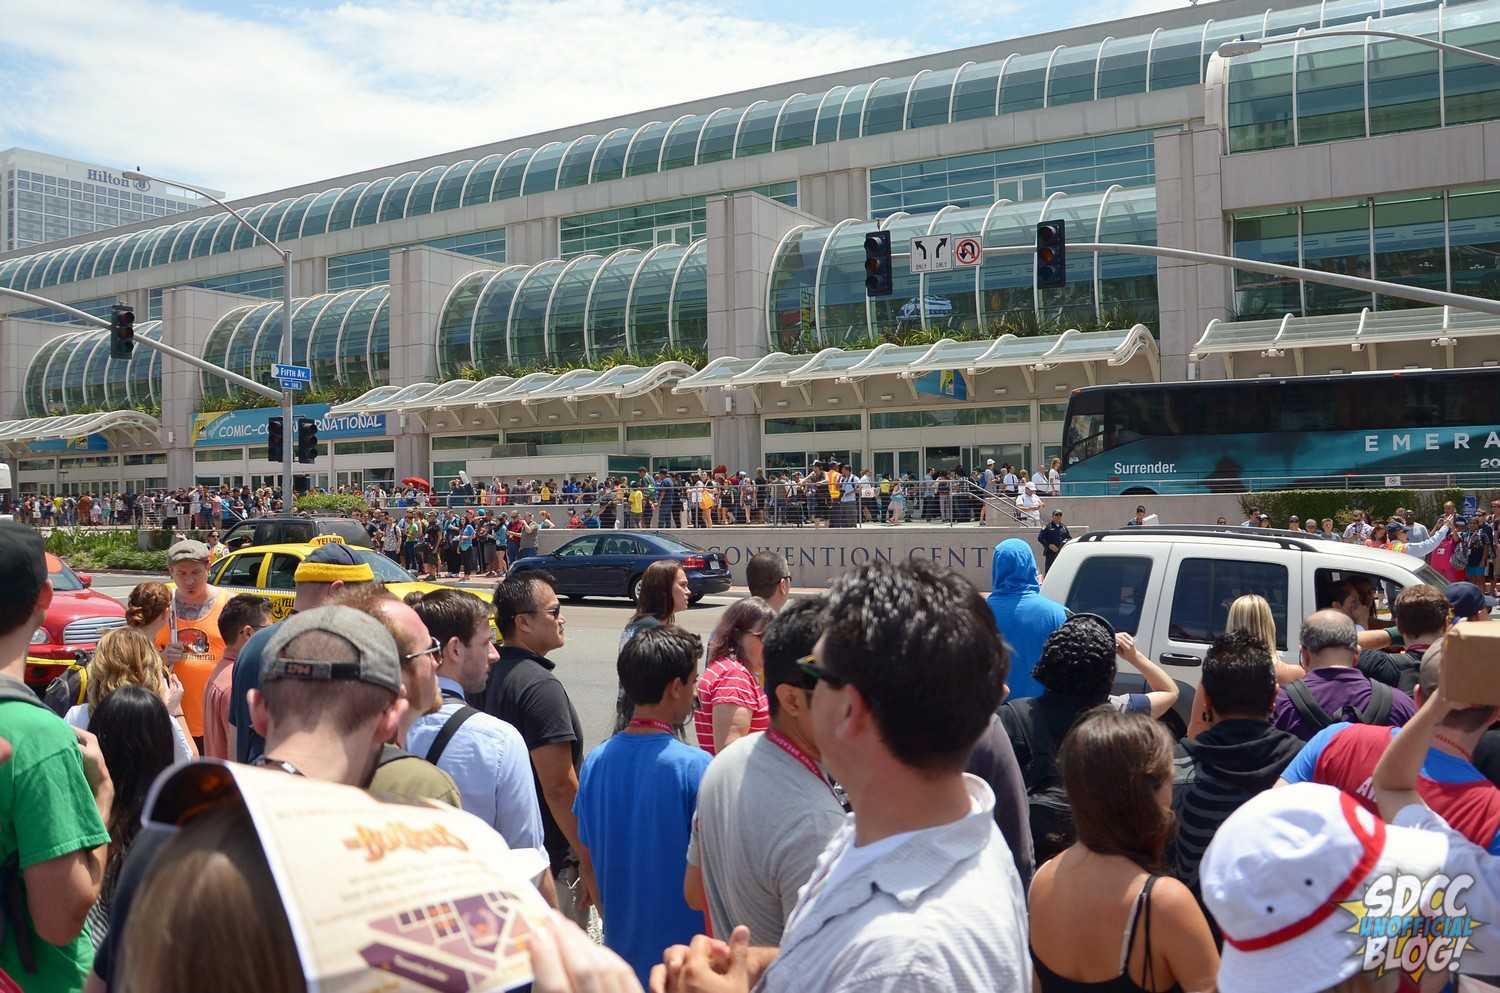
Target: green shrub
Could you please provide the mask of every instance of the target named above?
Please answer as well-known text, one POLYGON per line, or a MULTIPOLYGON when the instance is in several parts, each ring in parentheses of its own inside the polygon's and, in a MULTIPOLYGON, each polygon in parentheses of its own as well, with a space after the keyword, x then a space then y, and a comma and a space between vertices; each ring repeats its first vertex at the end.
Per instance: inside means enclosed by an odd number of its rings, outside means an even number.
MULTIPOLYGON (((1272 525, 1280 529, 1293 513, 1300 517, 1332 518, 1340 529, 1351 521, 1356 510, 1368 511, 1373 521, 1388 520, 1397 508, 1412 509, 1418 521, 1430 524, 1439 517, 1445 500, 1461 505, 1466 492, 1458 487, 1434 490, 1394 489, 1343 490, 1291 490, 1250 493, 1240 496, 1241 509, 1247 516, 1253 508, 1270 515, 1272 525)), ((1485 506, 1500 493, 1496 491, 1477 491, 1480 506, 1485 506)))
POLYGON ((165 572, 167 568, 167 555, 165 551, 144 551, 138 548, 136 531, 87 531, 78 528, 70 529, 57 528, 46 539, 46 549, 64 559, 78 570, 121 569, 165 572))
POLYGON ((341 516, 350 516, 354 510, 368 510, 369 506, 363 496, 347 494, 311 493, 297 497, 295 506, 298 511, 305 511, 310 513, 341 516))

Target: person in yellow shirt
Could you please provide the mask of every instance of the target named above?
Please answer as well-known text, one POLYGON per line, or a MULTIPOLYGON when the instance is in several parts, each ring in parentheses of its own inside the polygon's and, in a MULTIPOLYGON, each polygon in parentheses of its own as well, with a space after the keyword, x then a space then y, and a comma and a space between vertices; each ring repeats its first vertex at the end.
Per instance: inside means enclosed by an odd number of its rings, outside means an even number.
POLYGON ((645 494, 638 482, 631 489, 628 500, 628 512, 626 524, 626 528, 637 528, 641 526, 641 522, 645 509, 645 494))

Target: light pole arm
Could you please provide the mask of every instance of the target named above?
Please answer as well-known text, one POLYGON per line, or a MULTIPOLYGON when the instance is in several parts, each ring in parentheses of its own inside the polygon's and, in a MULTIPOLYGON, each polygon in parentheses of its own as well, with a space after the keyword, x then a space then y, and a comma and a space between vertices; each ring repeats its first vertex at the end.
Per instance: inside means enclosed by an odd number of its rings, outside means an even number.
MULTIPOLYGON (((1466 48, 1418 35, 1374 29, 1341 29, 1316 30, 1297 35, 1285 35, 1261 39, 1248 39, 1242 44, 1255 44, 1257 51, 1265 46, 1290 44, 1333 37, 1374 37, 1408 42, 1500 66, 1500 56, 1466 48)), ((1223 57, 1232 58, 1242 54, 1254 54, 1249 52, 1241 53, 1234 51, 1235 42, 1226 42, 1217 52, 1223 57), (1224 49, 1229 49, 1227 56, 1224 49)))
MULTIPOLYGON (((1147 255, 1201 264, 1215 264, 1237 269, 1418 301, 1424 303, 1500 315, 1500 300, 1489 299, 1360 277, 1356 277, 1293 266, 1154 245, 1069 242, 1067 247, 1077 251, 1147 255)), ((985 247, 985 255, 1027 255, 1035 252, 1034 245, 985 247)))
POLYGON ((206 191, 178 181, 168 181, 134 170, 126 170, 122 174, 125 179, 153 181, 180 188, 204 197, 231 214, 247 227, 259 238, 275 251, 284 259, 289 258, 289 251, 282 249, 275 241, 268 237, 254 224, 248 221, 238 210, 206 191))
MULTIPOLYGON (((239 387, 280 402, 283 396, 280 392, 172 346, 143 336, 135 339, 137 344, 154 349, 196 368, 220 377, 239 387)), ((62 311, 76 318, 108 330, 113 326, 107 321, 62 303, 21 291, 0 287, 0 295, 11 296, 35 304, 62 311)))

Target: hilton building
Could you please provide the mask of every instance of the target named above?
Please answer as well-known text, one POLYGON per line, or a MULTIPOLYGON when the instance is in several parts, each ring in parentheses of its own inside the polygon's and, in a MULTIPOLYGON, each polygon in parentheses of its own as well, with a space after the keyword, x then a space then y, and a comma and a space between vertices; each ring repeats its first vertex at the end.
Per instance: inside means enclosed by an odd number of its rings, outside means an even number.
MULTIPOLYGON (((1065 219, 1071 240, 1172 246, 1500 297, 1500 68, 1405 41, 1358 36, 1279 44, 1227 60, 1214 54, 1224 41, 1278 38, 1335 26, 1393 31, 1500 54, 1500 2, 1224 0, 679 104, 267 193, 235 204, 292 252, 293 313, 282 314, 280 258, 231 217, 213 208, 0 254, 0 282, 102 314, 117 300, 135 306, 138 335, 159 338, 265 382, 284 333, 315 380, 303 411, 323 418, 316 481, 329 485, 425 475, 441 486, 457 474, 555 475, 655 467, 776 468, 831 453, 888 474, 976 464, 989 457, 1034 466, 1058 450, 1068 392, 1084 384, 1482 364, 1500 359, 1500 319, 1300 282, 1125 254, 1070 252, 1068 287, 1037 290, 1030 256, 988 255, 982 266, 913 276, 899 259, 893 297, 864 296, 864 234, 884 227, 898 249, 919 234, 972 235, 989 247, 1029 245, 1038 219, 1065 219)), ((106 335, 0 296, 0 440, 23 492, 269 480, 262 408, 143 346, 127 361, 111 360, 106 335)))

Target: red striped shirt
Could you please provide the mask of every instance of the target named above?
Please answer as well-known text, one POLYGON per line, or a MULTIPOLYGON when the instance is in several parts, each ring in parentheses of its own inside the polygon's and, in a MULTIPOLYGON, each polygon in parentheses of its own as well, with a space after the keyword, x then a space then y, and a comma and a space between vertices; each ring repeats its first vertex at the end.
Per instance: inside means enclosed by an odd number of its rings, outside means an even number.
POLYGON ((700 679, 698 686, 699 707, 694 711, 694 723, 701 747, 711 754, 715 754, 712 713, 716 705, 727 704, 746 708, 751 711, 750 733, 763 732, 769 728, 768 700, 761 684, 742 662, 731 656, 724 656, 710 664, 700 679))

